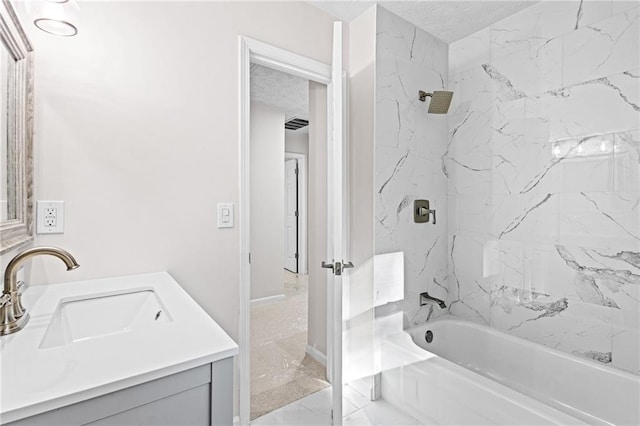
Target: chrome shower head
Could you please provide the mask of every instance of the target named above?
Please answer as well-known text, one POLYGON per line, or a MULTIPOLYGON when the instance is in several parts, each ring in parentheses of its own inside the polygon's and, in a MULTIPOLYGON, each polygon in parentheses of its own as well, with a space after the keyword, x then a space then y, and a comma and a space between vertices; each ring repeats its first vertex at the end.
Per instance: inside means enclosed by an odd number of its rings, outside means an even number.
POLYGON ((432 93, 428 93, 421 90, 419 92, 419 100, 425 103, 426 97, 431 97, 428 113, 439 114, 446 114, 448 111, 452 100, 453 92, 447 91, 435 91, 432 93))

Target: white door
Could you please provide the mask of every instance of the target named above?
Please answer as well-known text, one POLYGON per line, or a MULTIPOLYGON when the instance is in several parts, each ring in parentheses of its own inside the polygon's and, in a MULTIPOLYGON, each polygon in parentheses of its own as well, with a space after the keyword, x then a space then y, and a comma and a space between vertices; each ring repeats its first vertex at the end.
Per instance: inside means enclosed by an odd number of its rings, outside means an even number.
POLYGON ((285 161, 285 237, 285 254, 285 263, 284 268, 294 273, 298 273, 298 186, 298 167, 296 159, 289 159, 285 161))
POLYGON ((324 267, 331 268, 328 281, 329 317, 331 321, 328 373, 333 389, 332 405, 333 425, 342 425, 343 405, 343 387, 356 380, 365 380, 374 396, 373 378, 376 371, 375 354, 375 326, 374 321, 372 248, 359 247, 360 253, 352 252, 349 237, 349 202, 351 198, 347 190, 349 186, 347 164, 355 162, 357 158, 349 159, 345 137, 345 82, 342 67, 342 23, 335 23, 332 67, 331 100, 332 115, 329 120, 332 126, 328 152, 328 252, 324 267), (359 254, 362 264, 353 265, 349 256, 359 254))
POLYGON ((328 288, 328 315, 331 319, 329 323, 332 329, 328 335, 333 336, 329 349, 331 354, 329 358, 328 373, 332 387, 332 407, 333 425, 342 425, 342 395, 343 391, 342 356, 343 339, 342 324, 342 289, 347 276, 343 274, 344 257, 347 247, 345 228, 345 209, 347 205, 344 201, 344 190, 346 183, 344 177, 344 146, 343 135, 344 113, 343 109, 344 93, 342 58, 342 22, 334 22, 334 29, 331 88, 329 92, 331 97, 331 116, 329 120, 331 127, 328 149, 328 180, 327 225, 328 231, 327 252, 327 260, 322 266, 331 270, 327 279, 328 288))

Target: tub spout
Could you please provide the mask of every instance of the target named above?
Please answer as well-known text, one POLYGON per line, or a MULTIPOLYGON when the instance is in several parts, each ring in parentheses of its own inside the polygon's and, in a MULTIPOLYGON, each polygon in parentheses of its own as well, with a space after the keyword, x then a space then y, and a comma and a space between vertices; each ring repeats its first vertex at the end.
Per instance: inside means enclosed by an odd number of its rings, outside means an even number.
POLYGON ((428 292, 425 292, 420 294, 420 306, 423 306, 429 304, 433 305, 437 305, 440 309, 445 309, 446 305, 444 301, 440 299, 433 297, 428 294, 428 292))

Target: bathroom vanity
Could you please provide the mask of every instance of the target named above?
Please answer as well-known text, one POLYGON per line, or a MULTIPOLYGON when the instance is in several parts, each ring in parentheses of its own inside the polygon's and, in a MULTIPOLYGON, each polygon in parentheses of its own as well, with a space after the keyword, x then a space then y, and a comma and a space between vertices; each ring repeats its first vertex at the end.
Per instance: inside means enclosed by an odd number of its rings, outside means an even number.
POLYGON ((0 337, 0 424, 5 425, 182 425, 231 425, 233 412, 233 356, 238 353, 238 346, 166 272, 32 287, 23 294, 23 301, 31 316, 28 324, 20 332, 0 337))

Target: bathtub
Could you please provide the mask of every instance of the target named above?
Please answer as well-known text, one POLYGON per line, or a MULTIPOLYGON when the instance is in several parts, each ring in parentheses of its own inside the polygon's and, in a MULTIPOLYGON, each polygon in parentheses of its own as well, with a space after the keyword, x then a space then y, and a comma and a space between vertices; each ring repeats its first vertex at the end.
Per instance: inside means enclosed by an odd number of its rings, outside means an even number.
POLYGON ((530 425, 547 424, 570 425, 584 424, 603 425, 640 425, 640 377, 586 360, 473 323, 446 316, 385 338, 381 347, 381 387, 383 399, 414 417, 423 424, 472 425, 530 425), (432 340, 429 344, 425 338, 427 331, 431 332, 432 340))

